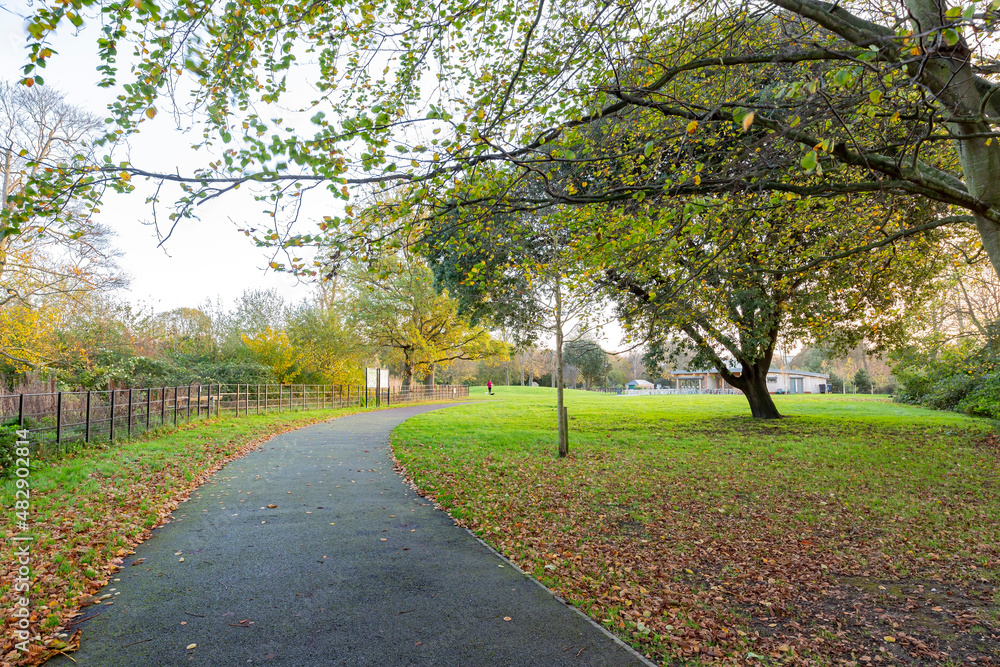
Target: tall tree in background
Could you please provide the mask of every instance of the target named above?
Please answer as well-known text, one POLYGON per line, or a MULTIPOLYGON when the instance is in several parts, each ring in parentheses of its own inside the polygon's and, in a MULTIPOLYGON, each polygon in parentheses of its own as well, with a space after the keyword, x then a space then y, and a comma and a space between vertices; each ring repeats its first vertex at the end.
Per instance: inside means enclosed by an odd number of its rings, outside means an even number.
POLYGON ((347 322, 346 311, 350 307, 346 303, 319 298, 292 309, 288 318, 288 333, 292 343, 300 352, 303 375, 319 383, 348 384, 363 382, 362 372, 367 354, 366 344, 347 322))
POLYGON ((588 388, 601 383, 606 380, 612 367, 607 353, 601 348, 600 344, 591 338, 581 337, 566 344, 564 354, 565 363, 576 366, 583 377, 588 388))
MULTIPOLYGON (((24 373, 53 355, 44 343, 45 323, 52 320, 52 313, 46 314, 47 307, 94 292, 110 292, 125 285, 126 281, 116 264, 118 253, 111 244, 111 233, 106 227, 89 220, 86 207, 79 202, 61 201, 56 211, 46 205, 28 208, 36 214, 24 217, 15 233, 0 233, 0 318, 9 321, 0 337, 0 364, 11 372, 24 373), (68 217, 77 220, 70 230, 64 223, 68 217)), ((87 151, 86 141, 97 136, 104 125, 99 119, 69 104, 58 92, 40 87, 31 88, 0 82, 0 210, 7 214, 20 209, 26 199, 43 200, 47 190, 38 186, 39 175, 58 169, 55 165, 82 162, 78 155, 87 151)))
POLYGON ((346 274, 351 326, 357 328, 371 345, 389 350, 399 355, 404 388, 412 383, 416 374, 425 375, 433 372, 435 366, 445 366, 456 360, 472 360, 504 353, 504 345, 492 339, 487 329, 472 325, 458 314, 458 304, 446 294, 438 294, 434 288, 432 272, 418 258, 403 254, 383 258, 370 267, 353 264, 346 274))
POLYGON ((463 313, 513 333, 520 344, 529 344, 540 334, 550 334, 554 340, 553 381, 557 390, 558 450, 561 457, 568 455, 568 428, 564 400, 564 345, 592 329, 595 312, 599 312, 591 271, 580 258, 575 247, 574 220, 570 213, 542 215, 509 212, 464 224, 453 215, 428 223, 422 245, 440 287, 446 287, 455 294, 463 313))

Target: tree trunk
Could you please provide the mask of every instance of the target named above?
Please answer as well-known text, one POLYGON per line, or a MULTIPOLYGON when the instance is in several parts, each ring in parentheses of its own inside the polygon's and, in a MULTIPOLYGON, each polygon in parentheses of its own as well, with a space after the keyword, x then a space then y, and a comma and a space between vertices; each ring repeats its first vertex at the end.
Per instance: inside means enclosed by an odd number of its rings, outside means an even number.
POLYGON ((777 419, 781 417, 766 386, 766 370, 762 373, 755 373, 749 378, 745 386, 741 388, 749 403, 752 415, 756 419, 777 419))
MULTIPOLYGON (((720 374, 726 383, 743 392, 749 403, 753 419, 780 419, 781 417, 767 389, 766 382, 767 375, 771 365, 771 360, 773 353, 773 341, 770 349, 765 351, 764 357, 752 363, 746 360, 740 360, 742 371, 740 376, 734 376, 724 365, 717 365, 720 374)), ((772 340, 776 340, 778 328, 774 328, 772 340)))
POLYGON ((409 388, 411 385, 413 378, 413 365, 410 359, 409 350, 405 348, 403 349, 404 355, 402 387, 409 388))
POLYGON ((564 406, 563 357, 563 340, 561 302, 561 289, 560 278, 557 272, 555 279, 555 322, 556 348, 555 352, 556 362, 556 370, 554 377, 557 389, 558 444, 558 453, 561 458, 568 455, 568 426, 564 406))
MULTIPOLYGON (((980 114, 996 116, 995 89, 981 86, 967 57, 931 57, 925 62, 910 64, 911 76, 918 76, 944 106, 958 117, 968 117, 980 114)), ((980 201, 995 207, 1000 203, 1000 143, 993 141, 987 142, 976 134, 991 132, 991 128, 986 122, 953 122, 946 124, 955 135, 975 137, 955 140, 967 190, 980 201)), ((934 41, 942 39, 937 31, 946 25, 945 17, 948 7, 944 0, 905 0, 915 34, 928 36, 919 38, 926 52, 936 52, 934 41)), ((977 213, 973 216, 985 251, 998 275, 1000 275, 1000 224, 977 213)), ((960 50, 969 48, 963 36, 957 46, 960 50)))

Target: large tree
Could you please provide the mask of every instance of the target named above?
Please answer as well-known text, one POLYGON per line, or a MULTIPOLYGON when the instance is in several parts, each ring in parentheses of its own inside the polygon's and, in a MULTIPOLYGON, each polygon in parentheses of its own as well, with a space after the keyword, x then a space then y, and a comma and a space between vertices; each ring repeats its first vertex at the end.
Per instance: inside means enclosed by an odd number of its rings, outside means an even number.
POLYGON ((398 356, 404 387, 408 387, 417 375, 432 374, 437 366, 445 366, 457 360, 473 360, 506 353, 505 346, 492 338, 485 328, 471 324, 458 314, 458 304, 445 293, 439 294, 434 290, 432 271, 418 258, 402 254, 378 258, 371 267, 356 263, 349 266, 345 274, 349 316, 348 321, 372 346, 386 350, 398 356))
MULTIPOLYGON (((635 337, 652 342, 651 360, 689 351, 696 353, 690 363, 698 367, 714 367, 725 381, 745 394, 754 417, 767 419, 780 417, 765 384, 777 343, 819 342, 831 349, 845 349, 865 340, 885 347, 905 341, 905 312, 930 298, 933 277, 948 258, 942 232, 885 246, 869 233, 870 218, 874 216, 890 231, 934 213, 860 196, 847 209, 824 202, 748 202, 741 208, 711 200, 676 211, 656 209, 660 231, 640 239, 634 232, 626 241, 610 241, 605 251, 615 259, 607 261, 605 284, 618 303, 620 316, 635 337), (809 257, 836 255, 840 247, 866 244, 874 246, 868 252, 817 263, 809 257)), ((614 228, 605 230, 614 239, 621 237, 614 228)))

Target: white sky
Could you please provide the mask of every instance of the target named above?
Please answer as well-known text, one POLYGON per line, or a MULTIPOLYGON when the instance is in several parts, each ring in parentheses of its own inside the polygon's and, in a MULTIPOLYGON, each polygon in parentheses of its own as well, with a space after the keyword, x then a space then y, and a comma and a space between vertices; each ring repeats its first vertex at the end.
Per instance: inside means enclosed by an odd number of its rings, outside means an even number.
MULTIPOLYGON (((109 193, 97 219, 116 231, 115 245, 124 253, 118 262, 131 279, 130 289, 119 295, 133 302, 142 301, 161 311, 183 306, 194 307, 209 299, 220 298, 228 305, 247 289, 276 288, 288 301, 297 301, 308 295, 309 287, 292 277, 266 268, 271 257, 236 229, 241 227, 266 224, 258 203, 226 198, 200 208, 198 220, 183 220, 163 248, 157 248, 158 240, 152 227, 141 223, 152 221, 151 207, 144 201, 151 188, 136 180, 137 190, 127 197, 109 193)), ((96 45, 93 33, 75 36, 63 29, 52 43, 58 52, 39 73, 44 76, 45 84, 62 92, 67 102, 105 118, 107 101, 114 99, 114 92, 98 87, 96 45)), ((209 161, 205 155, 198 156, 187 147, 196 141, 177 132, 167 112, 144 124, 142 132, 131 143, 131 157, 135 165, 153 170, 190 172, 190 167, 209 161)), ((11 11, 24 16, 31 10, 23 0, 0 3, 0 70, 11 83, 21 79, 21 67, 27 62, 23 24, 11 11)), ((313 230, 311 222, 305 221, 301 230, 313 230)), ((121 53, 119 65, 124 63, 127 54, 121 53)))

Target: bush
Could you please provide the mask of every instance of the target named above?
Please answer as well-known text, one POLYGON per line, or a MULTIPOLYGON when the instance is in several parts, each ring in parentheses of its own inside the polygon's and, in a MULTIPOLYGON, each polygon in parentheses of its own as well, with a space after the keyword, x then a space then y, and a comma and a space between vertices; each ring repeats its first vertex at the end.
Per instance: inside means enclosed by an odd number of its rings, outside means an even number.
POLYGON ((959 411, 969 415, 1000 419, 1000 341, 994 336, 989 336, 984 344, 973 344, 969 340, 957 345, 943 347, 933 352, 919 353, 912 352, 898 359, 893 372, 899 381, 895 401, 922 405, 937 409, 959 411))
POLYGON ((968 415, 996 419, 1000 419, 1000 375, 996 373, 985 377, 961 400, 956 404, 956 409, 968 415))
POLYGON ((931 384, 926 395, 922 399, 923 404, 934 409, 949 410, 954 410, 967 395, 976 388, 980 378, 967 375, 949 375, 938 380, 931 384))
POLYGON ((0 477, 6 477, 9 471, 14 465, 16 458, 16 444, 18 439, 17 435, 18 425, 4 425, 0 427, 0 477))

